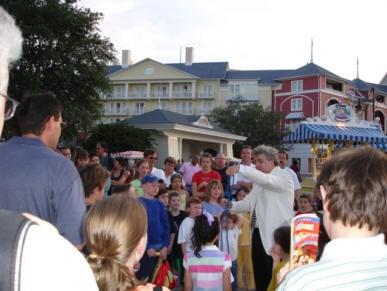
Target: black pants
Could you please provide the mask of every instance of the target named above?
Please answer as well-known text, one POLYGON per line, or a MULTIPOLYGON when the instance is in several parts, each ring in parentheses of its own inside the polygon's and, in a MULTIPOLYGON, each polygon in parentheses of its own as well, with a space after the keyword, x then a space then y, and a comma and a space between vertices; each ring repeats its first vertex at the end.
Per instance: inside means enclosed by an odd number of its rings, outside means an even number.
POLYGON ((265 249, 264 249, 258 228, 254 228, 252 238, 252 259, 254 272, 254 276, 256 288, 257 291, 266 291, 271 279, 272 275, 272 266, 273 264, 272 257, 266 254, 265 249))

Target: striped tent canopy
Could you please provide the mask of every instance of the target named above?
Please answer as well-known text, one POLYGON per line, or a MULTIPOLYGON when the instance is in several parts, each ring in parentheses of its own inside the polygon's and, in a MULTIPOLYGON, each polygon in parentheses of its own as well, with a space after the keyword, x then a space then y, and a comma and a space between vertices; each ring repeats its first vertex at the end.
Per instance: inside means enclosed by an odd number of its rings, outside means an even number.
POLYGON ((113 153, 112 156, 113 158, 120 157, 130 159, 134 159, 143 158, 144 156, 142 151, 124 151, 126 152, 113 153))
POLYGON ((284 138, 284 141, 288 143, 307 143, 313 140, 330 140, 343 142, 346 141, 375 144, 379 148, 384 148, 387 143, 387 136, 377 127, 364 127, 342 126, 307 123, 302 122, 297 128, 296 130, 284 138))

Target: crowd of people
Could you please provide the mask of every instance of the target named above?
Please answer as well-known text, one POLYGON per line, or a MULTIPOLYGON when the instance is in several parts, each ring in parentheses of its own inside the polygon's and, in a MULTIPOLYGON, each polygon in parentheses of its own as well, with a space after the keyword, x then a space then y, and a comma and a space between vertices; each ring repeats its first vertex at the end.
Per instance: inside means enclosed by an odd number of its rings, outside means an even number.
POLYGON ((19 103, 7 95, 9 65, 20 57, 22 40, 21 33, 11 16, 0 6, 0 135, 3 123, 14 116, 21 133, 0 145, 0 246, 2 258, 0 290, 168 290, 163 286, 156 286, 151 283, 159 262, 168 261, 180 287, 186 290, 319 290, 323 289, 342 290, 387 289, 387 248, 384 234, 387 229, 387 158, 383 153, 370 147, 345 150, 337 154, 325 164, 321 171, 314 194, 301 193, 299 174, 288 168, 288 153, 262 144, 253 149, 248 144, 241 148, 239 164, 229 164, 223 152, 214 157, 208 153, 193 156, 180 166, 174 157, 167 157, 162 164, 164 169, 157 168, 158 153, 153 149, 145 150, 143 159, 139 159, 133 164, 122 158, 112 158, 105 141, 97 142, 93 154, 79 147, 58 146, 64 121, 62 115, 63 108, 57 98, 49 93, 27 96, 19 103), (293 216, 315 212, 323 222, 320 228, 318 262, 289 271, 288 264, 290 253, 290 222, 293 216))

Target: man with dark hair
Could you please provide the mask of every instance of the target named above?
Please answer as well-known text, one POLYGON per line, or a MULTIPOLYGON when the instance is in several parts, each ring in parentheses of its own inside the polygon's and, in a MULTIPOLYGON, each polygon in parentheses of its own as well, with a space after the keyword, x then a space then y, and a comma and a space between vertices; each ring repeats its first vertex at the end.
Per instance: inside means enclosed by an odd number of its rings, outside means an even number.
POLYGON ((72 155, 71 148, 69 146, 63 145, 64 146, 59 146, 58 149, 61 154, 65 157, 71 160, 72 159, 72 155))
POLYGON ((323 222, 331 241, 327 244, 319 261, 309 265, 298 268, 286 275, 285 279, 277 290, 387 290, 387 246, 384 242, 384 236, 382 232, 385 228, 387 223, 387 156, 381 152, 371 147, 360 147, 362 148, 344 150, 328 160, 322 169, 316 185, 322 196, 323 200, 324 215, 323 222))
MULTIPOLYGON (((231 177, 230 178, 230 183, 233 189, 238 190, 242 188, 246 188, 250 191, 253 185, 252 180, 251 180, 246 177, 245 177, 239 173, 237 173, 231 177)), ((254 162, 253 164, 252 161, 252 150, 251 146, 247 145, 243 145, 240 153, 241 163, 239 164, 253 168, 255 168, 254 162)))
POLYGON ((153 175, 160 179, 162 179, 164 182, 165 184, 166 180, 165 174, 163 170, 155 167, 156 161, 158 160, 158 156, 156 151, 153 149, 149 149, 144 151, 144 158, 148 161, 149 167, 149 175, 153 175))
POLYGON ((292 178, 294 186, 294 190, 295 198, 299 198, 297 196, 301 189, 301 186, 298 179, 297 175, 292 169, 287 166, 288 158, 288 154, 287 152, 283 150, 279 150, 278 153, 279 167, 287 172, 292 178))
POLYGON ((82 183, 74 164, 70 160, 55 152, 61 133, 61 129, 64 124, 62 117, 62 106, 58 99, 48 93, 24 98, 19 107, 16 114, 17 120, 22 136, 16 136, 7 142, 0 145, 0 208, 31 213, 54 224, 62 235, 75 245, 79 246, 83 244, 83 219, 86 212, 82 183))
POLYGON ((96 154, 98 157, 100 161, 101 166, 105 168, 109 171, 111 171, 113 167, 113 159, 108 152, 108 147, 106 142, 102 141, 96 143, 96 154))

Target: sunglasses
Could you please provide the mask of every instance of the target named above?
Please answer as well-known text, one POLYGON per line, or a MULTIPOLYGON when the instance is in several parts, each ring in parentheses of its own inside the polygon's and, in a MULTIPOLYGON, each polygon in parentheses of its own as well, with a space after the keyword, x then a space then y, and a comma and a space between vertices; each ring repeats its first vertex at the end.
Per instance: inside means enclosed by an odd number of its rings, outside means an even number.
POLYGON ((6 99, 4 115, 4 120, 8 120, 12 118, 14 115, 17 107, 20 103, 14 99, 8 96, 1 94, 0 95, 1 96, 6 99))
POLYGON ((152 157, 148 157, 148 159, 157 160, 158 158, 159 157, 154 157, 150 156, 152 157))

